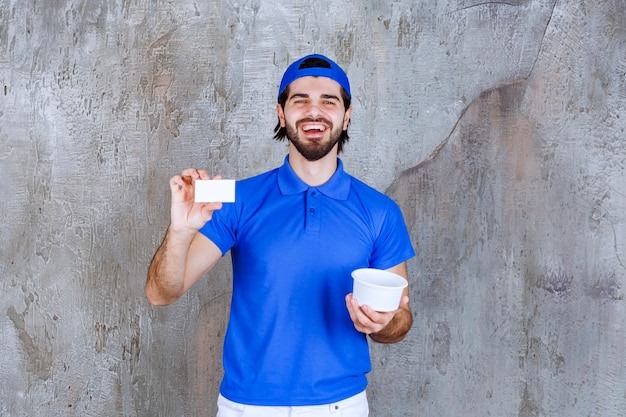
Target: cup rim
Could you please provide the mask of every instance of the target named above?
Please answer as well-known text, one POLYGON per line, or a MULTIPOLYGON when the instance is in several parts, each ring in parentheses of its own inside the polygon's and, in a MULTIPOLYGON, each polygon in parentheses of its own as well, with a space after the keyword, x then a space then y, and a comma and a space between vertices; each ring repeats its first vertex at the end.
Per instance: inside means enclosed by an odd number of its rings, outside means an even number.
POLYGON ((353 279, 363 285, 374 288, 383 290, 394 291, 408 287, 408 281, 403 277, 390 271, 373 268, 359 268, 351 272, 353 279), (386 283, 383 285, 379 283, 375 283, 368 279, 376 274, 377 278, 381 275, 386 275, 390 280, 389 284, 386 283))

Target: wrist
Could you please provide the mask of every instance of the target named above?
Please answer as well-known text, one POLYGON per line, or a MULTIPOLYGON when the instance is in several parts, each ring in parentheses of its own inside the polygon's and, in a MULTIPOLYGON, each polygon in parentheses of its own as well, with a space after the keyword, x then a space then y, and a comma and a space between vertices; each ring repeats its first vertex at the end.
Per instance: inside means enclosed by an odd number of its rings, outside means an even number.
POLYGON ((369 335, 372 340, 376 342, 386 344, 399 342, 403 340, 412 326, 413 320, 412 313, 408 307, 400 307, 399 309, 387 326, 380 331, 369 335))
POLYGON ((198 232, 198 230, 192 228, 186 227, 178 227, 172 224, 168 228, 167 235, 169 239, 178 242, 183 243, 189 243, 198 232))

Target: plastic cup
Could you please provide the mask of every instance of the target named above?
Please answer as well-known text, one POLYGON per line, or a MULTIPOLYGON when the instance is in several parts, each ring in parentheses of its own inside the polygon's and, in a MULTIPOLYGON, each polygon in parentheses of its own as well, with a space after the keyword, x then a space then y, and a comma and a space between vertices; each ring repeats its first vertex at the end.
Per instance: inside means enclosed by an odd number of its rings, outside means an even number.
POLYGON ((407 287, 408 283, 404 277, 388 271, 371 268, 361 268, 353 271, 351 274, 354 280, 353 285, 353 296, 358 302, 360 306, 367 305, 376 311, 383 312, 395 311, 399 306, 403 291, 407 287))

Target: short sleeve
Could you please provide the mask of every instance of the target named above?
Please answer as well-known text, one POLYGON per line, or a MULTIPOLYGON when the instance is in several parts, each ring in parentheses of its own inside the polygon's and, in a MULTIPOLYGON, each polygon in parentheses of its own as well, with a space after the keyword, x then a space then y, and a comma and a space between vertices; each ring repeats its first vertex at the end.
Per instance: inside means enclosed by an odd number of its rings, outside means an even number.
POLYGON ((395 266, 415 256, 415 254, 406 225, 401 211, 399 207, 391 198, 387 197, 387 203, 381 214, 381 221, 378 236, 375 241, 374 248, 370 260, 370 268, 387 269, 395 266))
POLYGON ((210 220, 198 231, 219 247, 223 256, 232 248, 235 243, 237 226, 237 220, 235 204, 224 203, 222 209, 214 212, 211 220, 210 220))

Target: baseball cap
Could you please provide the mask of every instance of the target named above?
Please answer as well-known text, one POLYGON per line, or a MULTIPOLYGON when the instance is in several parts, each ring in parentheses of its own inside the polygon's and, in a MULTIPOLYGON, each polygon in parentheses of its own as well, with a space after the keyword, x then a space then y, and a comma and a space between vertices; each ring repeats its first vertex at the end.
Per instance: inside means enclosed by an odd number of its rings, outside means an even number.
POLYGON ((350 87, 348 77, 341 67, 326 56, 318 54, 311 54, 301 58, 290 65, 285 72, 282 78, 278 94, 278 98, 285 89, 294 81, 299 78, 307 76, 319 76, 329 78, 337 82, 345 90, 349 97, 351 97, 350 87), (312 58, 316 58, 322 61, 319 66, 309 66, 304 62, 312 58))

